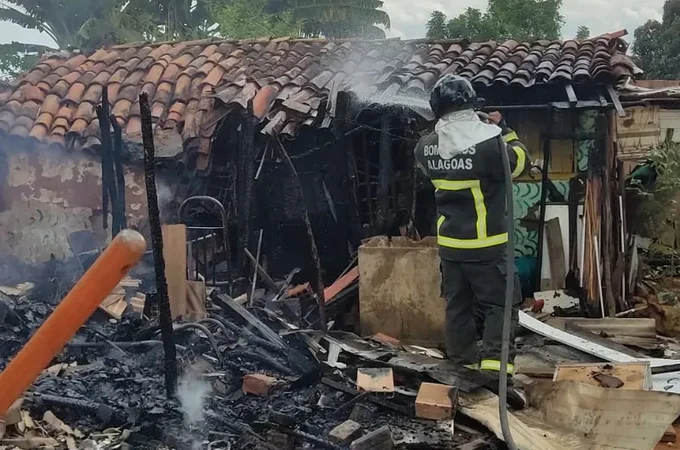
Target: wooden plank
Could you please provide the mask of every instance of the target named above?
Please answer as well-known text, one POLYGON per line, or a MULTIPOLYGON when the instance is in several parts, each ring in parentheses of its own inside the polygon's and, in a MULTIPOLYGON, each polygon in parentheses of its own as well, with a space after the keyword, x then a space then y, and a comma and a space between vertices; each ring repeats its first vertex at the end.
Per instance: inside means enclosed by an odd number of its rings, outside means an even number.
POLYGON ((187 264, 187 250, 186 245, 187 239, 186 226, 182 224, 162 225, 163 243, 163 254, 165 262, 165 273, 167 281, 171 315, 173 320, 183 316, 186 312, 187 296, 187 286, 186 282, 187 264))
POLYGON ((347 287, 354 282, 359 278, 359 268, 360 267, 356 266, 346 274, 336 280, 333 284, 326 288, 324 292, 325 302, 329 303, 341 292, 347 287))
POLYGON ((545 229, 548 248, 548 254, 550 262, 550 269, 553 289, 564 289, 566 276, 565 258, 565 254, 563 246, 562 233, 559 218, 555 218, 545 222, 545 229))
POLYGON ((586 353, 608 361, 623 362, 629 362, 636 361, 636 358, 621 352, 604 347, 587 339, 582 338, 557 329, 547 324, 540 322, 524 312, 520 310, 519 315, 519 321, 521 326, 534 332, 586 353))
POLYGON ((595 386, 604 387, 598 379, 598 375, 602 374, 619 379, 623 383, 619 389, 628 390, 648 390, 652 387, 650 363, 628 363, 606 364, 569 364, 559 365, 556 370, 554 376, 553 381, 576 381, 595 386))
POLYGON ((242 305, 238 303, 233 299, 225 294, 218 294, 212 299, 217 305, 226 310, 228 309, 240 316, 253 327, 258 330, 259 334, 273 344, 281 348, 286 348, 287 346, 280 336, 256 317, 242 305))
MULTIPOLYGON (((478 392, 467 394, 460 394, 461 399, 459 411, 465 415, 481 423, 489 429, 500 439, 504 439, 501 427, 499 415, 499 398, 495 395, 489 395, 486 391, 478 392)), ((545 437, 540 433, 533 430, 509 411, 508 416, 509 425, 512 435, 517 447, 523 450, 566 450, 559 443, 545 437)))
POLYGON ((547 323, 552 326, 561 330, 566 331, 569 324, 574 325, 591 332, 598 333, 605 333, 609 335, 639 337, 652 338, 656 338, 656 328, 654 319, 646 318, 612 318, 596 319, 556 317, 548 319, 547 323))
POLYGON ((613 85, 607 85, 607 90, 616 110, 619 117, 626 117, 626 113, 619 99, 618 93, 614 89, 613 85))
POLYGON ((257 269, 259 275, 271 290, 275 292, 278 292, 280 288, 279 287, 260 264, 248 249, 244 249, 244 253, 251 263, 252 266, 257 269))
POLYGON ((573 105, 574 105, 578 103, 578 99, 576 95, 575 91, 572 85, 570 84, 565 84, 565 89, 569 102, 573 105))
POLYGON ((566 332, 574 336, 577 336, 586 339, 603 347, 640 359, 644 359, 645 355, 610 340, 596 333, 588 331, 572 323, 566 325, 566 332))
POLYGON ((192 320, 200 320, 205 318, 208 316, 206 308, 206 301, 207 299, 205 281, 187 281, 187 302, 185 314, 185 319, 192 320))
POLYGON ((517 371, 518 375, 519 374, 525 375, 532 378, 538 378, 553 379, 555 372, 555 367, 524 367, 520 366, 517 371))
POLYGON ((124 298, 122 296, 113 302, 105 306, 101 305, 99 307, 113 318, 117 320, 121 320, 124 313, 128 305, 124 298))

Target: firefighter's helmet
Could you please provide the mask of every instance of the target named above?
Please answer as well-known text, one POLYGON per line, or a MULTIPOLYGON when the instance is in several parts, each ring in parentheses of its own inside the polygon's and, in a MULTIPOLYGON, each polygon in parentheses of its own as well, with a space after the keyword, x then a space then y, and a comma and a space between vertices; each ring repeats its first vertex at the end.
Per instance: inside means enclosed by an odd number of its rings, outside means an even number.
POLYGON ((476 93, 470 82, 466 79, 460 76, 451 74, 448 74, 443 76, 437 81, 432 90, 430 98, 430 105, 435 116, 439 118, 446 113, 474 108, 477 97, 476 93))

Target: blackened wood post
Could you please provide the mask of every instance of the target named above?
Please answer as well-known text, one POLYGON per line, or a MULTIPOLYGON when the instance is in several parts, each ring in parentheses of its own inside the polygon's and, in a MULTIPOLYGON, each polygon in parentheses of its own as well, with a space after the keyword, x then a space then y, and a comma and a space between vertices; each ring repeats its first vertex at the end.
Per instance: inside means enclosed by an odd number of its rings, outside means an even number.
MULTIPOLYGON (((115 183, 111 176, 110 170, 111 164, 111 142, 109 118, 109 112, 108 91, 107 86, 104 86, 101 103, 96 109, 97 116, 99 121, 101 140, 101 155, 102 177, 102 201, 103 223, 103 228, 108 230, 109 201, 112 207, 116 200, 111 197, 111 183, 115 183)), ((112 228, 115 228, 115 218, 113 221, 112 228)), ((116 230, 112 230, 112 234, 114 234, 116 230)), ((111 211, 113 215, 113 206, 111 211)))
POLYGON ((368 148, 369 143, 368 140, 367 131, 362 131, 362 154, 364 161, 364 182, 366 193, 367 208, 369 219, 369 224, 371 235, 374 231, 376 218, 374 213, 370 174, 371 172, 368 148))
POLYGON ((320 259, 311 224, 307 208, 305 203, 303 190, 299 176, 292 161, 278 137, 276 138, 283 158, 290 170, 294 181, 299 191, 303 218, 310 243, 311 251, 316 273, 316 279, 313 284, 318 303, 321 325, 321 329, 325 334, 327 331, 327 326, 325 306, 325 298, 320 259))
POLYGON ((390 128, 391 119, 388 114, 384 114, 381 119, 380 152, 379 157, 380 165, 378 191, 378 228, 381 233, 386 233, 389 223, 388 217, 389 213, 389 199, 391 182, 393 174, 392 153, 392 139, 389 132, 390 128))
POLYGON ((148 215, 153 253, 158 299, 161 333, 164 347, 165 365, 165 386, 168 397, 174 397, 177 385, 177 375, 176 350, 173 338, 173 331, 165 268, 165 263, 163 255, 163 241, 156 188, 154 160, 155 156, 151 114, 146 93, 141 93, 140 98, 140 111, 142 126, 142 133, 144 153, 145 180, 148 206, 148 215))
POLYGON ((115 170, 117 189, 117 205, 113 206, 114 214, 117 212, 119 224, 121 230, 127 228, 126 211, 125 181, 122 160, 122 129, 115 116, 111 115, 110 120, 114 131, 113 148, 112 157, 113 155, 113 165, 115 170))
POLYGON ((615 141, 610 129, 615 120, 613 113, 609 112, 602 115, 598 123, 604 133, 604 139, 602 140, 604 159, 602 183, 602 193, 601 200, 602 204, 601 251, 603 266, 603 289, 605 297, 605 303, 609 317, 614 317, 616 313, 616 303, 613 292, 612 285, 612 268, 611 263, 613 256, 613 235, 612 231, 614 221, 612 207, 612 185, 611 176, 614 165, 614 152, 613 147, 615 141))
MULTIPOLYGON (((255 139, 255 117, 253 113, 253 108, 252 101, 250 101, 245 112, 241 135, 242 140, 241 149, 243 157, 240 172, 244 177, 242 186, 244 198, 243 209, 240 211, 242 223, 240 240, 241 248, 241 255, 238 257, 242 257, 244 250, 249 248, 250 240, 250 230, 252 202, 256 160, 255 147, 254 143, 255 139)), ((246 269, 247 265, 244 259, 241 268, 246 269)))
POLYGON ((356 161, 351 137, 348 139, 345 134, 347 113, 349 106, 349 97, 345 92, 339 91, 336 96, 335 101, 335 115, 333 123, 333 133, 335 137, 334 150, 334 157, 338 158, 340 162, 340 167, 345 168, 346 172, 342 173, 340 200, 342 204, 342 215, 349 223, 348 229, 351 233, 348 237, 349 244, 355 251, 354 247, 360 243, 362 237, 361 228, 361 222, 359 210, 359 204, 357 200, 357 192, 356 161))

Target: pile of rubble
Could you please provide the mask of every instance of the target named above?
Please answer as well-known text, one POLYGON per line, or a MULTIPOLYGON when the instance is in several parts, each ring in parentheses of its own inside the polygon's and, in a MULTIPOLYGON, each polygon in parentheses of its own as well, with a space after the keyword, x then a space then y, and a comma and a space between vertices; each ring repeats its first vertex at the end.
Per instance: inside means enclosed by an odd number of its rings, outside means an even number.
MULTIPOLYGON (((408 448, 483 450, 505 448, 498 415, 498 397, 484 389, 475 371, 451 365, 439 349, 407 344, 382 332, 363 338, 352 332, 357 320, 359 273, 356 263, 324 290, 324 313, 310 284, 292 285, 295 273, 283 280, 273 280, 257 265, 264 289, 240 288, 244 295, 232 295, 234 286, 188 289, 182 305, 171 299, 173 309, 183 311, 173 324, 180 376, 174 395, 166 394, 164 354, 152 277, 140 270, 125 278, 12 409, 0 431, 0 449, 64 448, 69 449, 284 449, 313 448, 362 450, 408 448), (319 331, 320 317, 325 316, 329 332, 319 331)), ((680 347, 664 329, 649 299, 619 317, 592 319, 579 317, 579 300, 562 289, 537 293, 520 314, 516 382, 524 383, 531 408, 510 413, 510 427, 521 449, 549 450, 610 448, 650 450, 661 440, 665 448, 676 448, 674 422, 680 414, 680 347)), ((26 283, 0 287, 0 370, 4 367, 53 310, 56 294, 45 287, 26 283)))
MULTIPOLYGON (((453 425, 455 410, 450 399, 447 404, 424 404, 427 411, 420 414, 414 406, 420 382, 429 378, 425 372, 444 362, 440 358, 420 367, 414 360, 430 357, 408 353, 397 348, 398 342, 381 343, 381 336, 369 342, 349 333, 335 332, 325 335, 287 323, 281 306, 262 300, 250 308, 215 289, 207 305, 208 316, 193 323, 176 321, 174 335, 182 374, 175 399, 166 398, 163 375, 163 351, 156 322, 140 315, 138 307, 127 307, 120 320, 112 318, 107 301, 25 395, 17 413, 21 420, 8 420, 0 448, 121 448, 270 448, 341 448, 351 445, 352 449, 400 448, 455 448, 476 441, 472 449, 496 448, 497 440, 489 431, 467 419, 453 425), (40 425, 46 421, 56 423, 56 416, 73 428, 40 425), (418 419, 417 414, 447 421, 418 419), (40 423, 30 417, 43 417, 40 423)), ((51 306, 30 298, 30 291, 18 292, 4 287, 3 303, 7 312, 1 319, 0 367, 4 366, 51 310, 51 306)), ((305 292, 305 285, 291 292, 305 292)), ((125 282, 135 290, 136 282, 125 282)))

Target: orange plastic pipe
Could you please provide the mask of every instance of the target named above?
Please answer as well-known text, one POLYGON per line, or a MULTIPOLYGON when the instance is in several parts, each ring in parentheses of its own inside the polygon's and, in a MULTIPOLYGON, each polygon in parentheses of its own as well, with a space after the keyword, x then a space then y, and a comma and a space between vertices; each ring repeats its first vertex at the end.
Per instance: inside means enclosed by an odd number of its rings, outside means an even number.
POLYGON ((0 421, 4 418, 9 408, 24 392, 62 349, 133 266, 140 260, 146 249, 146 242, 141 234, 133 230, 122 230, 87 271, 0 375, 0 421))

